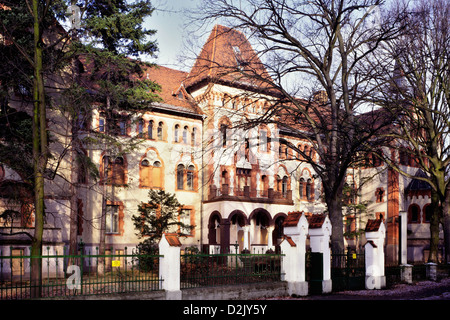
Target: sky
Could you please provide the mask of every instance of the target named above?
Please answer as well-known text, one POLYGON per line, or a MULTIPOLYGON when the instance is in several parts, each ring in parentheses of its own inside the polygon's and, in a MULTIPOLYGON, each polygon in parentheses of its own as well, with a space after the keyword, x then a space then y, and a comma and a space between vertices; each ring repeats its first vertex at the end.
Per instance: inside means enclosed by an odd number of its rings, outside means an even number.
POLYGON ((186 68, 189 62, 179 63, 179 56, 184 54, 184 38, 189 36, 189 28, 185 25, 188 21, 183 11, 185 9, 193 9, 199 4, 200 0, 153 0, 152 4, 156 8, 152 15, 147 19, 144 25, 145 28, 157 30, 155 37, 158 43, 159 52, 157 59, 150 59, 148 60, 157 64, 171 68, 187 71, 186 68))

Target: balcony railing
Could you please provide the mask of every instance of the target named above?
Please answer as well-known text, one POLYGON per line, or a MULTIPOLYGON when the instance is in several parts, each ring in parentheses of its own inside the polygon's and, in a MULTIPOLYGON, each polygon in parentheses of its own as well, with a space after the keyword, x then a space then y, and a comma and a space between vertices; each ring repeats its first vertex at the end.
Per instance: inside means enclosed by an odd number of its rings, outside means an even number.
POLYGON ((211 185, 209 191, 209 201, 230 200, 240 200, 258 202, 273 202, 290 204, 293 202, 292 197, 292 190, 281 191, 277 191, 272 188, 264 189, 266 190, 253 189, 249 186, 245 186, 242 188, 234 188, 224 183, 219 189, 215 185, 211 185))

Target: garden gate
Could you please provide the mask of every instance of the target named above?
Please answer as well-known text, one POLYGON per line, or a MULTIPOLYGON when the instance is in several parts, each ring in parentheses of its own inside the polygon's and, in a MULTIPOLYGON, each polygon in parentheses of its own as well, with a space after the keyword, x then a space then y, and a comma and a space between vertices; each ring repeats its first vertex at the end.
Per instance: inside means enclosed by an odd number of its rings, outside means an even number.
POLYGON ((347 252, 339 253, 341 254, 332 253, 331 258, 331 274, 333 291, 352 290, 361 290, 365 288, 365 256, 364 252, 358 253, 348 248, 347 252))

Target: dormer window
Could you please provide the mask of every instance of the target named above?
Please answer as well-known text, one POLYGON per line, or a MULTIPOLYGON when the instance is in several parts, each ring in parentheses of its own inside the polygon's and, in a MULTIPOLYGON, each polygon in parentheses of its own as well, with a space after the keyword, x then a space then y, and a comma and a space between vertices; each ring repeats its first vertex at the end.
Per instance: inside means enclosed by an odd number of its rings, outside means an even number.
POLYGON ((234 53, 237 65, 239 68, 243 66, 247 65, 247 64, 244 60, 242 56, 242 54, 240 48, 237 46, 233 46, 232 48, 234 53))

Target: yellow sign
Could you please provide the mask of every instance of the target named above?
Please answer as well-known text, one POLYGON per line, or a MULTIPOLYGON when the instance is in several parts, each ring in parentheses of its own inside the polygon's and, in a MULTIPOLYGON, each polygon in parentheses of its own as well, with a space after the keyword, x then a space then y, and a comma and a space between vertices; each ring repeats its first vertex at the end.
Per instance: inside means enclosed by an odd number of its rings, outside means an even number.
POLYGON ((352 259, 357 259, 357 254, 355 253, 353 253, 352 257, 354 258, 352 259))
POLYGON ((112 263, 112 267, 120 267, 120 260, 113 260, 112 263))

